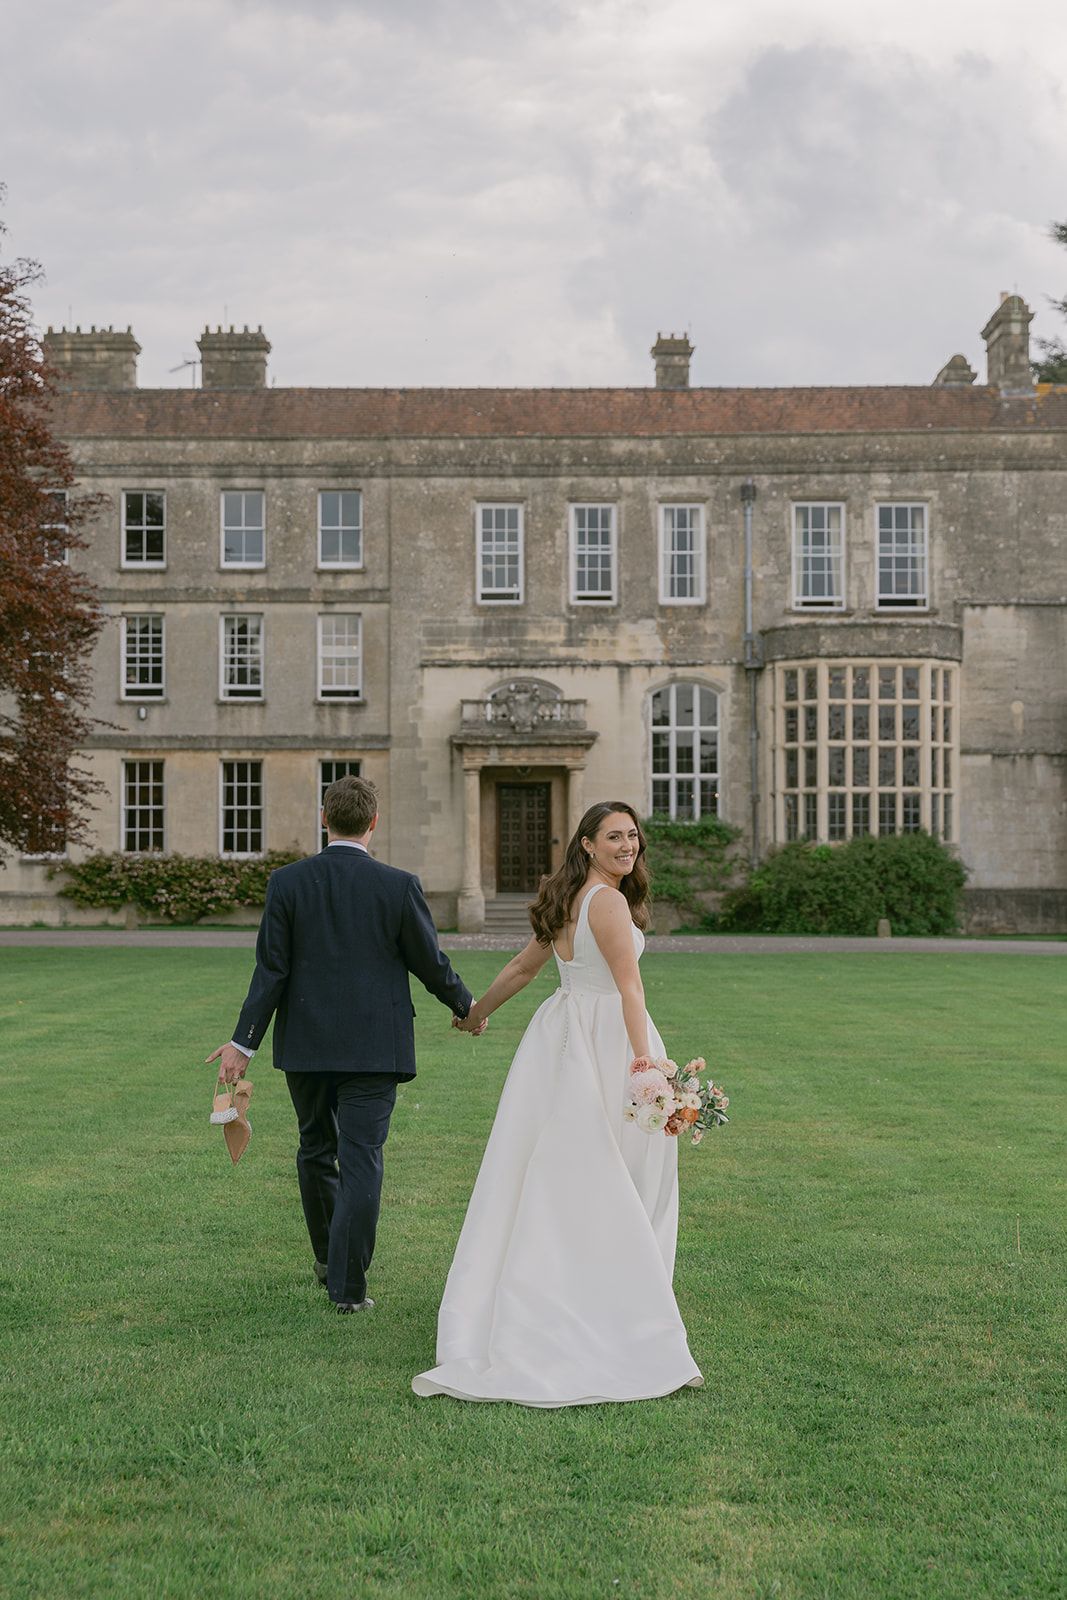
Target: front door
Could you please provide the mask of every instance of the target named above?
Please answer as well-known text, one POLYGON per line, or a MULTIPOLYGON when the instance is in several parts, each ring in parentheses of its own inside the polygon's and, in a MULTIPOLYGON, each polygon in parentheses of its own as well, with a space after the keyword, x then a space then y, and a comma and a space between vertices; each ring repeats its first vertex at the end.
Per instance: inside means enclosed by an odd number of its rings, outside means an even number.
POLYGON ((551 786, 547 783, 498 783, 497 788, 497 857, 497 889, 499 893, 535 893, 542 877, 551 870, 550 807, 551 786))

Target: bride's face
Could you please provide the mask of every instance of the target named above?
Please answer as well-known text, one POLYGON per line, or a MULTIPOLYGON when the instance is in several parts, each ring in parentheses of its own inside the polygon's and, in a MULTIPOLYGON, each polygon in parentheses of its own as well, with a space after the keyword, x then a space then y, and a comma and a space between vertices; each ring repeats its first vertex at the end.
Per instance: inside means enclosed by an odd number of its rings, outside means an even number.
POLYGON ((637 826, 627 813, 611 813, 604 819, 593 840, 587 839, 583 841, 592 861, 603 873, 619 878, 632 871, 638 855, 640 841, 637 826))

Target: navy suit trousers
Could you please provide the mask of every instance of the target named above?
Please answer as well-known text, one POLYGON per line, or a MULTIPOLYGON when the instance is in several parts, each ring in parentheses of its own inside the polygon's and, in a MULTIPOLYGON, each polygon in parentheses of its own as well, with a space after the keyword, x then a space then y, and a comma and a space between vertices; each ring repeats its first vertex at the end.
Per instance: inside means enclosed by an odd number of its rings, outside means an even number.
POLYGON ((316 1261, 327 1265, 327 1289, 333 1302, 360 1301, 366 1297, 367 1273, 374 1249, 383 1177, 383 1150, 396 1097, 397 1079, 393 1074, 317 1072, 286 1072, 286 1079, 299 1124, 298 1180, 305 1217, 316 1261))

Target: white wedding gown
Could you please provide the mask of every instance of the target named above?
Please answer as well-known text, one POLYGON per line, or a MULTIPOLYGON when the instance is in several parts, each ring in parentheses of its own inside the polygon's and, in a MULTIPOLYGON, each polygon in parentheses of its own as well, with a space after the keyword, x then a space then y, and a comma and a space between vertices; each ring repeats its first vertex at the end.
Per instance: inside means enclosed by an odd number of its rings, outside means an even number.
MULTIPOLYGON (((512 1063, 455 1252, 439 1314, 436 1367, 412 1379, 415 1393, 547 1407, 649 1399, 704 1381, 691 1355, 672 1287, 678 1211, 677 1141, 661 1133, 650 1135, 623 1119, 631 1052, 623 1017, 621 997, 588 923, 589 902, 603 885, 594 885, 581 902, 571 962, 556 956, 561 986, 532 1017, 512 1063)), ((648 1045, 654 1057, 667 1054, 650 1020, 648 1045)), ((634 927, 636 953, 643 951, 644 936, 634 927)))

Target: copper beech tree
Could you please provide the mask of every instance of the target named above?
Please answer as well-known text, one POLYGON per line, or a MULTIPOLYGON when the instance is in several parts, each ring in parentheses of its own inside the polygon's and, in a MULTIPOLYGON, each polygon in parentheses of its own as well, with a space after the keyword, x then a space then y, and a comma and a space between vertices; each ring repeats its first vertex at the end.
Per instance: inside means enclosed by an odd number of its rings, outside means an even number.
MULTIPOLYGON (((1041 358, 1031 363, 1033 374, 1036 381, 1067 385, 1067 346, 1061 337, 1049 340, 1039 339, 1037 343, 1041 353, 1041 358)), ((1050 225, 1049 235, 1052 240, 1067 248, 1067 222, 1057 222, 1050 225)), ((1051 306, 1067 318, 1067 296, 1058 300, 1048 297, 1051 306)))
POLYGON ((104 621, 92 584, 69 565, 68 553, 84 546, 83 528, 97 507, 98 497, 74 495, 75 467, 69 452, 53 433, 49 417, 51 386, 32 318, 28 290, 42 275, 34 262, 0 263, 0 865, 4 847, 31 854, 56 854, 85 833, 92 793, 100 786, 72 758, 89 733, 90 651, 104 621))

